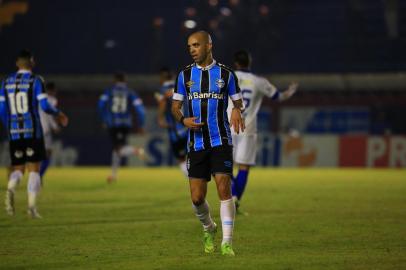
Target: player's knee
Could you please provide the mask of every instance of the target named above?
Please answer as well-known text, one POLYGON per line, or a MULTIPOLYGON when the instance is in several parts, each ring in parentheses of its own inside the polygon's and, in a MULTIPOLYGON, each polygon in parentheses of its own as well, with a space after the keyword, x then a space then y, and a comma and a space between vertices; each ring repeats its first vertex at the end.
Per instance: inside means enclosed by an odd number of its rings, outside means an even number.
POLYGON ((191 200, 192 200, 193 205, 198 206, 204 203, 205 199, 203 194, 192 194, 191 200))

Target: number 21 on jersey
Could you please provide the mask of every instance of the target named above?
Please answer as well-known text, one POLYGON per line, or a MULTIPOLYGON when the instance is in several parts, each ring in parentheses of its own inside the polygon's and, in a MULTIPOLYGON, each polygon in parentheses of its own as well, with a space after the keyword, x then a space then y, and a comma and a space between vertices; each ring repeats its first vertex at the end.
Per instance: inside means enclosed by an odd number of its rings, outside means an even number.
POLYGON ((127 100, 126 96, 120 95, 115 95, 114 97, 113 95, 111 111, 114 113, 123 113, 127 111, 127 100))

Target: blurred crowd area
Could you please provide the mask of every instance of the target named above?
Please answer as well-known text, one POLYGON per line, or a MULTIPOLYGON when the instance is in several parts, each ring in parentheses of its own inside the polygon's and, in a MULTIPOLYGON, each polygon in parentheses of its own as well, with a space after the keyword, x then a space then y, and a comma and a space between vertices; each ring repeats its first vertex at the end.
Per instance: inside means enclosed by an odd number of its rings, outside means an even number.
POLYGON ((298 72, 310 72, 353 71, 358 72, 380 70, 397 70, 404 69, 405 54, 401 48, 406 44, 406 20, 402 14, 406 14, 406 3, 396 0, 376 0, 306 1, 284 0, 265 1, 257 0, 252 1, 236 0, 223 1, 213 0, 195 1, 195 4, 185 9, 184 31, 186 36, 195 29, 208 29, 216 41, 216 52, 231 63, 230 50, 234 50, 238 47, 249 49, 255 60, 256 68, 261 71, 298 72))
POLYGON ((39 72, 45 74, 109 73, 119 69, 132 73, 154 73, 163 65, 178 69, 191 62, 186 50, 186 38, 193 31, 204 29, 213 35, 215 58, 230 66, 233 51, 243 48, 251 50, 254 60, 254 70, 263 73, 366 72, 406 70, 406 55, 404 51, 406 43, 406 2, 399 0, 314 0, 310 1, 296 0, 195 0, 169 1, 157 0, 140 3, 136 1, 124 0, 120 1, 78 0, 66 1, 0 0, 0 49, 2 53, 0 60, 0 73, 6 73, 13 68, 14 57, 22 46, 31 48, 37 57, 39 72))

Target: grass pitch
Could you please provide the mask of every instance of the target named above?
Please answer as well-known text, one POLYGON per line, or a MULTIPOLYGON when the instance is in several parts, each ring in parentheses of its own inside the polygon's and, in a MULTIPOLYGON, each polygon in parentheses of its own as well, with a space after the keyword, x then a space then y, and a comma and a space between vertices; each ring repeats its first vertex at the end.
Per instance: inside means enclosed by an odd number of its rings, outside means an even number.
MULTIPOLYGON (((143 169, 122 169, 118 183, 108 185, 105 180, 109 172, 107 168, 79 168, 63 169, 51 168, 45 179, 45 185, 39 200, 39 210, 43 220, 30 220, 26 214, 26 179, 17 191, 16 212, 15 217, 7 217, 3 208, 0 214, 0 269, 234 269, 275 269, 285 270, 308 269, 406 269, 406 170, 353 170, 320 169, 316 170, 290 169, 291 170, 253 168, 241 208, 248 212, 249 216, 236 216, 234 246, 236 258, 223 258, 218 251, 212 255, 203 254, 201 226, 193 214, 189 197, 188 183, 176 168, 143 169)), ((214 219, 220 226, 219 207, 214 181, 209 184, 208 198, 214 219)), ((6 181, 2 180, 0 187, 1 204, 4 199, 6 181)), ((221 242, 221 229, 217 236, 217 244, 221 242)), ((6 176, 4 169, 0 175, 6 176)))

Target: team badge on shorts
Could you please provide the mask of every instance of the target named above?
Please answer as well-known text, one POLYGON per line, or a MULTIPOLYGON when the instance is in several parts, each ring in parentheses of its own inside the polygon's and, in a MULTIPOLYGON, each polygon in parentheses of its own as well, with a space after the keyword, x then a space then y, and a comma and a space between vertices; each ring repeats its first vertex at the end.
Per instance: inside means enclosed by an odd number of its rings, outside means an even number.
POLYGON ((232 167, 232 162, 230 161, 224 161, 224 166, 227 167, 232 167))
POLYGON ((23 156, 23 152, 21 151, 15 151, 14 156, 17 158, 22 158, 23 156))
POLYGON ((31 157, 32 156, 34 155, 34 150, 31 148, 27 148, 26 152, 27 156, 31 157))
POLYGON ((222 88, 226 85, 225 84, 224 80, 220 78, 221 79, 217 79, 216 82, 215 81, 217 87, 222 88))

